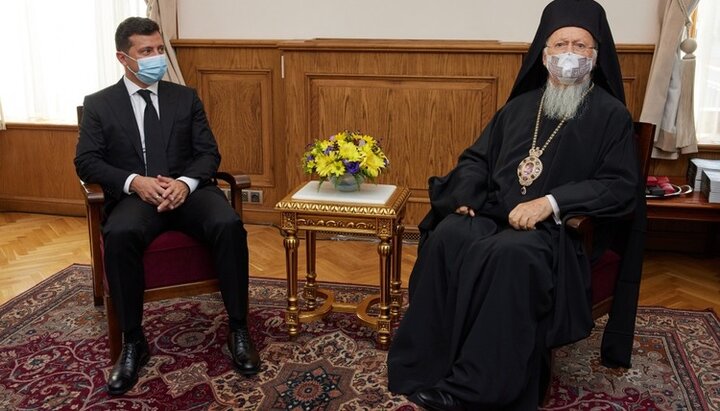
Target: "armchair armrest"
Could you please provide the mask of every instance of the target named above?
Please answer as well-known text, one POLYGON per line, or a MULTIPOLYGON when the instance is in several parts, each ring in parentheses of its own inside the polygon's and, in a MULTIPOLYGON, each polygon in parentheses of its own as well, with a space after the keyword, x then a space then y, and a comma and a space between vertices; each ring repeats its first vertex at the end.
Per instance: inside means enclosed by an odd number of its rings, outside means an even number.
POLYGON ((81 181, 80 184, 87 204, 88 203, 93 204, 97 203, 102 205, 104 202, 104 192, 99 184, 91 184, 85 183, 81 181))
POLYGON ((228 183, 231 187, 234 186, 241 189, 249 188, 251 184, 249 176, 242 174, 233 174, 226 172, 219 171, 215 173, 215 177, 224 181, 228 183))
POLYGON ((592 216, 579 215, 567 219, 565 223, 567 230, 572 234, 580 238, 583 243, 583 246, 587 255, 592 255, 593 222, 592 216))
POLYGON ((215 173, 215 179, 221 180, 227 183, 230 189, 230 201, 233 208, 242 216, 242 201, 236 201, 240 195, 242 189, 248 188, 252 185, 249 176, 242 174, 235 174, 219 171, 215 173))

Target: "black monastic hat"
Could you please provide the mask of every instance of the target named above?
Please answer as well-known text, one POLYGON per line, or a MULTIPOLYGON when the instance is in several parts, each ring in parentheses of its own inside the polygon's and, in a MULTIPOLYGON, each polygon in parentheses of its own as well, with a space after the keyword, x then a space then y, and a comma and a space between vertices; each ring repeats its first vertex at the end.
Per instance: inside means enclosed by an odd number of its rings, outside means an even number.
POLYGON ((593 82, 604 89, 624 103, 625 99, 620 67, 614 41, 610 30, 605 11, 602 6, 593 0, 554 0, 546 6, 543 12, 537 32, 524 60, 510 95, 508 101, 521 94, 544 86, 547 80, 548 73, 542 62, 542 52, 546 44, 547 38, 557 29, 570 26, 581 27, 592 34, 597 43, 598 51, 596 66, 593 71, 593 82))

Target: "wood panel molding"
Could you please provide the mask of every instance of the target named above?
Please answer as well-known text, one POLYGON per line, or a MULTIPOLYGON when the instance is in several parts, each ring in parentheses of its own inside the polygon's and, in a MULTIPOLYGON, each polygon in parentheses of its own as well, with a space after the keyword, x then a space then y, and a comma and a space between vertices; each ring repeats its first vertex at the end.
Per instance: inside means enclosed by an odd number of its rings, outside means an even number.
POLYGON ((19 211, 62 214, 63 215, 84 215, 85 209, 73 162, 78 134, 77 126, 25 124, 8 124, 7 129, 0 132, 0 207, 0 211, 19 211))
POLYGON ((277 200, 286 194, 284 144, 284 94, 281 55, 277 41, 265 40, 252 41, 236 40, 178 40, 173 42, 183 74, 188 85, 197 89, 204 103, 210 124, 217 139, 222 158, 221 169, 247 174, 251 177, 252 189, 263 190, 263 204, 248 204, 244 208, 245 215, 258 222, 268 222, 267 216, 277 200))
POLYGON ((383 183, 395 181, 417 192, 425 192, 427 180, 424 176, 425 172, 440 172, 454 166, 457 153, 472 143, 481 130, 482 124, 487 123, 494 113, 497 102, 497 79, 492 77, 391 76, 377 76, 312 74, 306 76, 309 111, 314 114, 307 118, 307 136, 324 137, 323 131, 348 129, 361 131, 379 138, 388 157, 393 160, 390 170, 382 176, 383 183), (443 136, 457 136, 457 138, 437 138, 443 136), (422 164, 413 164, 422 159, 422 164))
POLYGON ((272 70, 245 70, 197 68, 198 92, 205 105, 212 108, 207 114, 222 154, 222 168, 229 170, 240 170, 251 177, 253 185, 257 187, 274 187, 274 176, 272 170, 273 149, 272 98, 272 70))

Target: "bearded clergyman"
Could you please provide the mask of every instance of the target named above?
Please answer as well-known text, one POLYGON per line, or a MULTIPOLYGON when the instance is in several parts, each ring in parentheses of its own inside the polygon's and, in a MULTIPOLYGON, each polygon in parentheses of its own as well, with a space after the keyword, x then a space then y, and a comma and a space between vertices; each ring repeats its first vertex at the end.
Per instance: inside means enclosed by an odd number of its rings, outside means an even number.
MULTIPOLYGON (((586 255, 579 240, 570 236, 562 222, 571 216, 583 214, 605 223, 597 230, 598 239, 610 237, 603 234, 628 225, 619 218, 633 213, 638 224, 644 224, 644 202, 631 116, 626 107, 617 53, 604 10, 593 0, 555 0, 545 8, 536 34, 505 106, 497 112, 475 143, 462 153, 455 168, 443 177, 431 177, 429 184, 431 211, 420 224, 421 241, 409 285, 409 306, 396 333, 388 356, 389 390, 407 395, 410 400, 430 410, 536 409, 547 385, 549 349, 587 337, 593 325, 590 295, 590 264, 594 256, 586 255)), ((603 362, 609 366, 629 366, 633 330, 609 337, 603 344, 603 362)), ((634 319, 638 289, 630 286, 615 298, 618 304, 627 304, 634 319)), ((641 240, 627 241, 635 260, 625 265, 638 272, 642 257, 641 240)), ((596 243, 592 253, 599 255, 605 247, 596 243)))

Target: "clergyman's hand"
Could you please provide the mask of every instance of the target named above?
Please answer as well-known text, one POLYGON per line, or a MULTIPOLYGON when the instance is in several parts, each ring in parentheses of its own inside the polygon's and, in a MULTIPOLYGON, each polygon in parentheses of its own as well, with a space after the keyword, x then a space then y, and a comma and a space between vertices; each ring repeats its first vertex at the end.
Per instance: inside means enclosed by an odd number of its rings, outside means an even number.
POLYGON ((143 201, 155 206, 159 206, 163 200, 162 196, 165 191, 165 189, 157 178, 138 175, 131 180, 130 187, 130 191, 138 195, 143 201))
POLYGON ((510 225, 517 230, 534 230, 537 223, 545 220, 553 213, 553 209, 549 200, 545 197, 541 197, 536 199, 518 204, 510 213, 508 220, 510 225))
POLYGON ((474 217, 475 213, 473 209, 467 206, 459 206, 455 211, 455 213, 462 215, 469 215, 470 217, 474 217))
POLYGON ((189 187, 183 181, 174 179, 170 177, 158 176, 158 180, 160 184, 164 189, 164 191, 161 195, 162 201, 158 206, 158 212, 173 210, 183 204, 190 192, 189 187))

